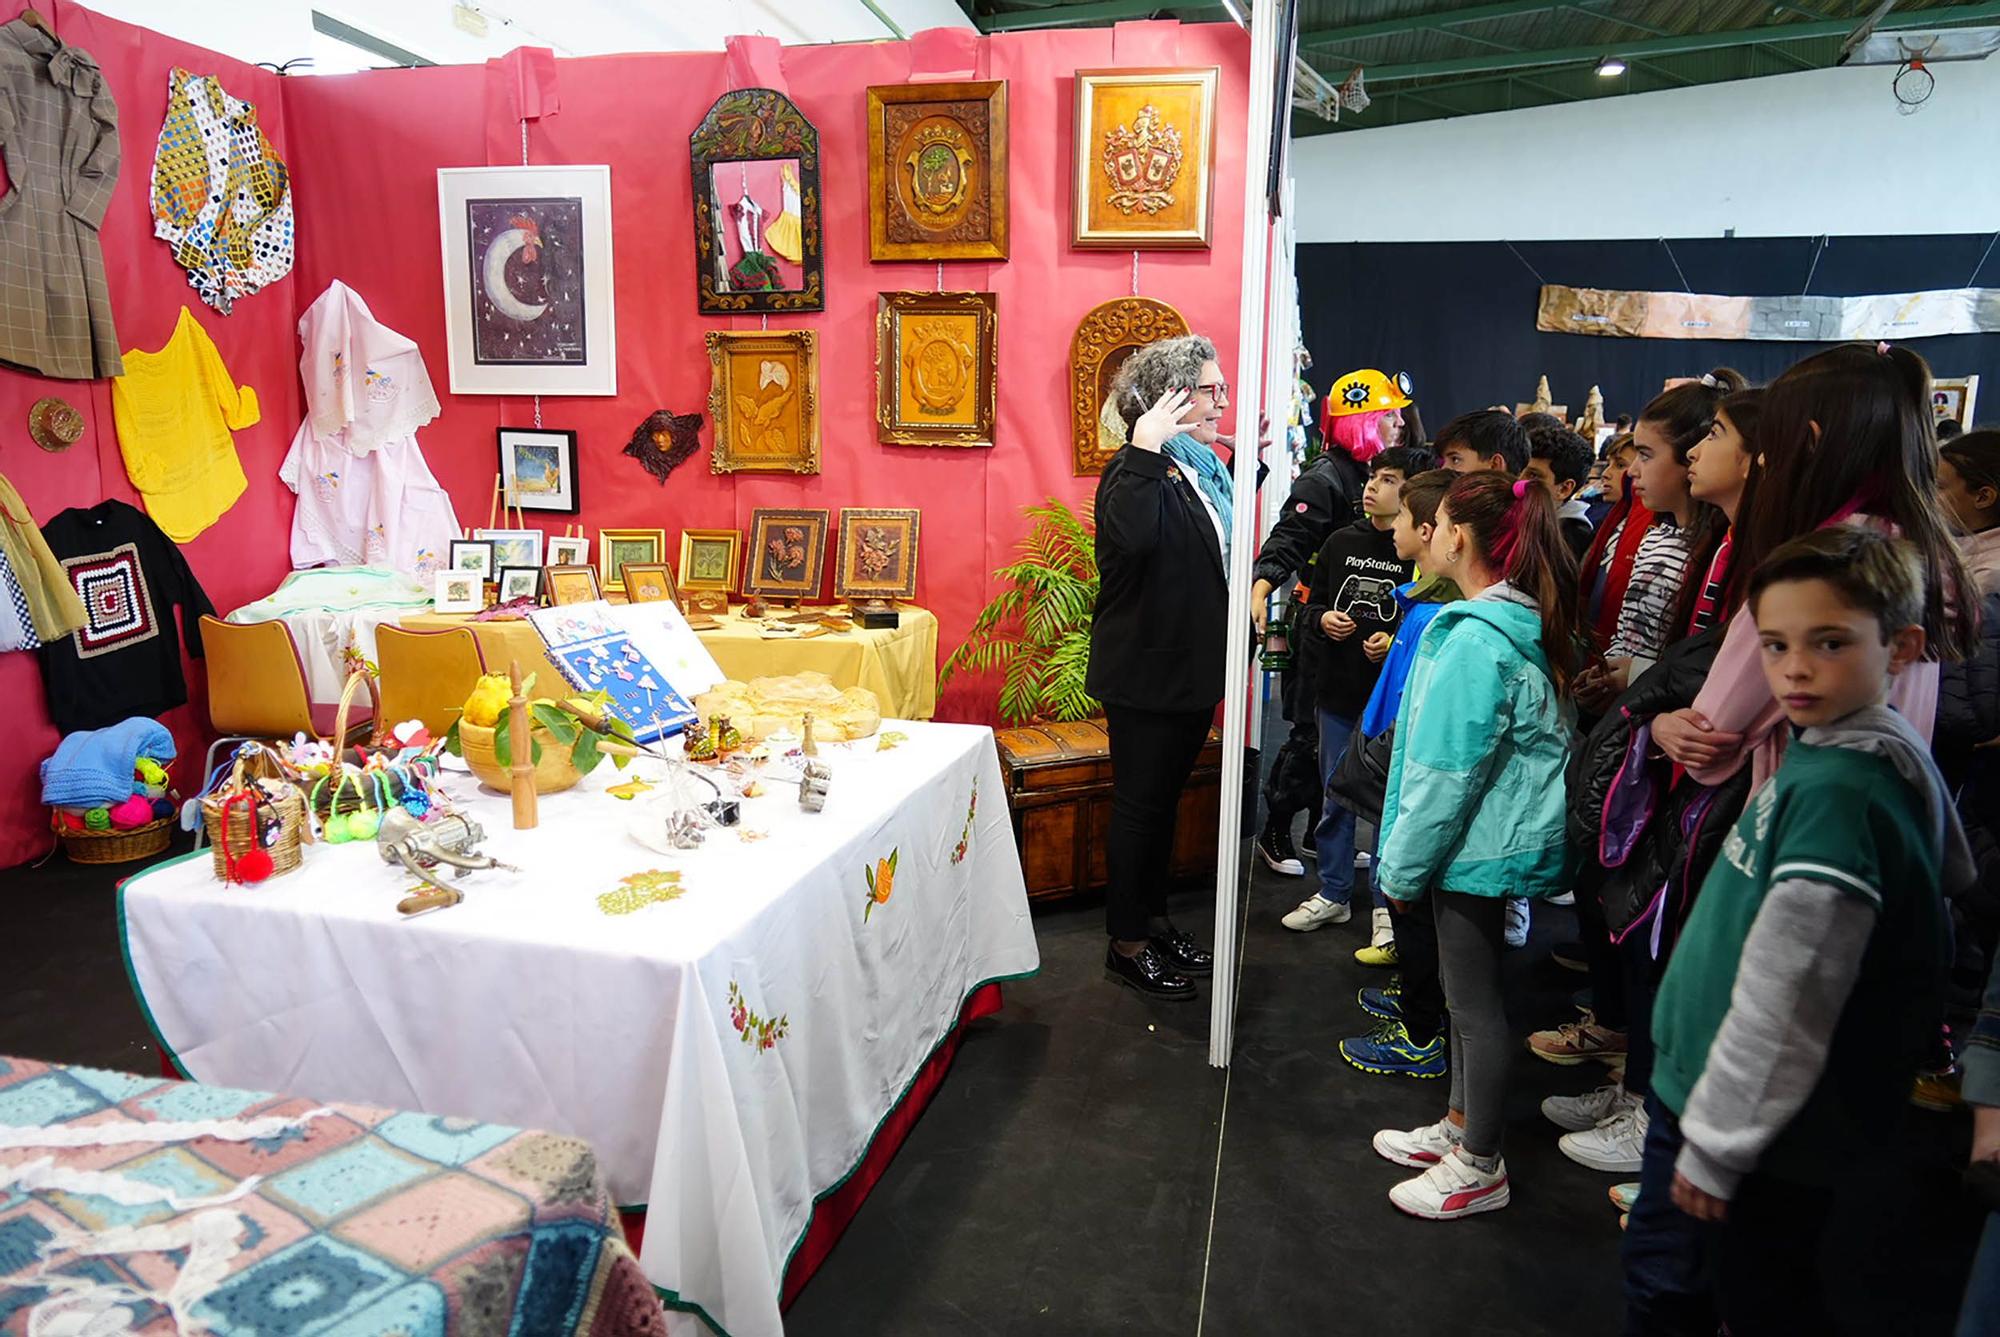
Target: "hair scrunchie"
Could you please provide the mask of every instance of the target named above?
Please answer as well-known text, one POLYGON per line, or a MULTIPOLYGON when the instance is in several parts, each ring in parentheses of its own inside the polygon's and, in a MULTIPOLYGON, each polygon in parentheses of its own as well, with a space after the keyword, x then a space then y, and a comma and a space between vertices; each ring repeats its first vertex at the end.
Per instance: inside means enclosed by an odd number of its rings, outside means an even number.
POLYGON ((1512 486, 1513 495, 1518 500, 1523 500, 1528 496, 1529 490, 1540 485, 1534 480, 1526 477, 1515 480, 1512 486))

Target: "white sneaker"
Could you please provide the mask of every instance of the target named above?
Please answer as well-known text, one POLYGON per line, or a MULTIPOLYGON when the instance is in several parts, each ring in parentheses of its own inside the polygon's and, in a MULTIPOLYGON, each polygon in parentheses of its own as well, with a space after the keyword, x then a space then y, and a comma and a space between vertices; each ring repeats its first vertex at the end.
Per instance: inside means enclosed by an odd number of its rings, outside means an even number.
POLYGON ((1395 1185, 1389 1192, 1390 1203, 1409 1215, 1435 1220, 1449 1220, 1502 1208, 1510 1202, 1510 1190, 1504 1160, 1499 1161, 1491 1174, 1478 1169, 1462 1153, 1447 1155, 1416 1178, 1395 1185))
POLYGON ((1551 905, 1562 907, 1573 907, 1576 903, 1574 891, 1566 891, 1548 900, 1551 905))
POLYGON ((1284 916, 1281 922, 1288 929, 1303 932, 1313 931, 1329 924, 1347 923, 1351 916, 1351 908, 1348 904, 1329 901, 1316 893, 1299 904, 1295 909, 1284 916))
POLYGON ((1367 851, 1357 851, 1354 856, 1353 865, 1357 870, 1364 870, 1370 868, 1372 864, 1372 855, 1367 851))
POLYGON ((1435 1165, 1459 1144, 1447 1131, 1443 1120, 1435 1124, 1409 1131, 1383 1130, 1375 1134, 1371 1145, 1377 1154, 1397 1165, 1420 1169, 1435 1165))
POLYGON ((1387 907, 1377 907, 1372 910, 1370 946, 1379 949, 1391 945, 1394 941, 1392 913, 1387 907))
POLYGON ((1579 1164, 1599 1171, 1628 1175, 1640 1172, 1649 1120, 1643 1105, 1635 1104, 1616 1112, 1588 1131, 1570 1132, 1559 1139, 1559 1148, 1563 1154, 1579 1164))
POLYGON ((1507 947, 1517 949, 1525 946, 1529 936, 1530 918, 1529 902, 1524 898, 1510 897, 1505 900, 1504 940, 1507 947))
POLYGON ((1550 1096, 1541 1102, 1542 1114, 1559 1127, 1571 1132, 1582 1132, 1593 1129, 1604 1120, 1639 1104, 1638 1099, 1626 1093, 1621 1083, 1612 1082, 1583 1095, 1573 1096, 1550 1096))

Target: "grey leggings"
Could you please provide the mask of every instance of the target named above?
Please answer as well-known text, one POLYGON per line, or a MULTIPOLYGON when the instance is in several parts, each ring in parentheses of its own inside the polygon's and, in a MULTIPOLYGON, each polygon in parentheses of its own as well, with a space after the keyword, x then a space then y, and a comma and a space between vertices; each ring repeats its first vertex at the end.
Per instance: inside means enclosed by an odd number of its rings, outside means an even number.
POLYGON ((1504 898, 1442 891, 1435 894, 1435 915, 1441 975, 1450 1016, 1450 1107, 1464 1114, 1464 1146, 1467 1152, 1482 1157, 1497 1156, 1501 1150, 1507 1070, 1513 1059, 1501 985, 1501 962, 1504 949, 1504 898))

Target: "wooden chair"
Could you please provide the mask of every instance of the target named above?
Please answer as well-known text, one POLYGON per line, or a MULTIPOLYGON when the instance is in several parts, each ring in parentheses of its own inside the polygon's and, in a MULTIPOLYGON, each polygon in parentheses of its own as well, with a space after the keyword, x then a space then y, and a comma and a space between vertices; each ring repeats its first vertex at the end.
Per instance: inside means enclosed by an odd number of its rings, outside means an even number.
MULTIPOLYGON (((289 740, 298 733, 327 738, 335 724, 336 705, 311 703, 305 668, 289 628, 281 619, 235 624, 205 614, 200 620, 204 660, 207 672, 209 720, 217 738, 208 751, 200 782, 206 784, 223 752, 245 741, 289 740)), ((366 709, 351 712, 347 741, 367 737, 374 723, 366 709)))
POLYGON ((380 673, 381 713, 386 728, 413 718, 420 719, 435 738, 448 730, 480 676, 487 671, 483 654, 472 631, 464 627, 431 632, 413 632, 385 623, 376 627, 376 644, 380 673))

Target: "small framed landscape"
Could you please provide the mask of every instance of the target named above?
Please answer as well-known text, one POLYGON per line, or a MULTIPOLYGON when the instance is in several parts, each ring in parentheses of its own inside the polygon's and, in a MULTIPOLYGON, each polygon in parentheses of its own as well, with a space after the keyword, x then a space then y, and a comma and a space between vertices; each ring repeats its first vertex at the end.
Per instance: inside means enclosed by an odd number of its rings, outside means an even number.
POLYGON ((498 429, 499 458, 505 497, 509 504, 522 510, 532 510, 575 515, 579 510, 576 469, 578 440, 574 431, 509 428, 498 429))
POLYGON ((522 599, 536 600, 540 597, 542 570, 538 567, 506 567, 501 570, 498 580, 497 602, 503 604, 522 599))
POLYGON ((596 601, 602 597, 594 568, 587 565, 551 565, 544 570, 544 588, 551 606, 562 606, 596 601))
POLYGON ((829 514, 826 509, 758 509, 753 511, 748 546, 748 561, 742 587, 746 594, 768 598, 808 600, 818 596, 822 580, 829 514))
POLYGON ((441 168, 437 174, 450 385, 455 394, 608 395, 617 393, 609 166, 602 165, 441 168))
POLYGON ((838 598, 857 600, 910 600, 915 598, 920 516, 918 509, 845 508, 841 510, 838 559, 833 588, 838 598))
POLYGON ((492 579, 496 570, 494 559, 494 546, 492 542, 484 540, 453 539, 449 547, 449 571, 476 574, 481 581, 492 579))
POLYGON ((601 529, 599 535, 599 567, 601 588, 607 593, 623 593, 625 589, 621 572, 626 564, 653 565, 663 561, 665 554, 665 531, 660 529, 601 529))
POLYGON ((545 536, 542 531, 529 529, 475 529, 474 539, 490 543, 492 554, 491 565, 487 577, 494 580, 496 571, 510 567, 540 567, 543 563, 543 544, 545 536))
POLYGON ((434 604, 436 612, 451 614, 466 614, 480 612, 484 606, 483 590, 484 580, 479 574, 471 571, 449 570, 437 573, 435 580, 434 604))

